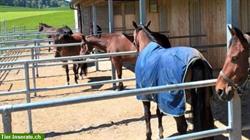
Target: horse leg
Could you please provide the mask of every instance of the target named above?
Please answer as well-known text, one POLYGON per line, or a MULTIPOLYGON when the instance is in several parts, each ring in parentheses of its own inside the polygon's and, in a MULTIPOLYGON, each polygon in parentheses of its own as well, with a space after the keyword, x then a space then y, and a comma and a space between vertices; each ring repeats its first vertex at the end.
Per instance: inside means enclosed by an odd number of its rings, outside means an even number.
POLYGON ((184 115, 178 117, 174 117, 175 120, 177 125, 177 130, 179 134, 186 134, 188 125, 187 124, 186 119, 184 115))
POLYGON ((67 85, 69 85, 70 78, 69 77, 69 69, 67 64, 63 66, 65 68, 67 81, 67 85))
POLYGON ((160 112, 159 106, 157 104, 157 108, 156 112, 158 120, 158 124, 159 134, 159 138, 162 139, 163 138, 163 134, 164 130, 162 124, 162 118, 163 114, 164 113, 160 112))
POLYGON ((86 77, 87 75, 87 66, 88 68, 87 63, 81 63, 79 64, 80 70, 80 75, 82 78, 83 80, 83 73, 86 77))
POLYGON ((76 84, 78 84, 78 77, 79 79, 78 74, 78 64, 73 64, 73 69, 75 81, 76 84))
POLYGON ((143 101, 144 113, 145 120, 146 124, 146 138, 147 136, 146 140, 151 140, 152 133, 150 120, 151 118, 150 106, 150 102, 148 101, 143 101))
MULTIPOLYGON (((121 79, 122 77, 122 65, 121 58, 119 57, 114 57, 111 59, 113 64, 115 67, 117 73, 118 79, 121 79)), ((124 89, 124 87, 123 82, 119 82, 118 86, 118 90, 120 91, 124 89)))
MULTIPOLYGON (((48 52, 52 51, 51 50, 51 47, 48 47, 48 52)), ((51 42, 49 40, 49 45, 51 45, 51 42)))

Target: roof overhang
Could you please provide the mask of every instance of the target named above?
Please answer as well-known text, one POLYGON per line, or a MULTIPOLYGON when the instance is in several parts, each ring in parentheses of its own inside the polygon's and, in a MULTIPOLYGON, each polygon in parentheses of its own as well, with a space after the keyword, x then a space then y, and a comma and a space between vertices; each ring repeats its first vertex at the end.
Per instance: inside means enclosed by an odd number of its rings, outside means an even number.
MULTIPOLYGON (((109 0, 71 0, 71 3, 74 5, 80 4, 84 6, 89 6, 95 4, 103 3, 104 2, 109 0)), ((130 1, 139 1, 137 0, 112 0, 115 2, 122 2, 125 1, 123 2, 130 1)))

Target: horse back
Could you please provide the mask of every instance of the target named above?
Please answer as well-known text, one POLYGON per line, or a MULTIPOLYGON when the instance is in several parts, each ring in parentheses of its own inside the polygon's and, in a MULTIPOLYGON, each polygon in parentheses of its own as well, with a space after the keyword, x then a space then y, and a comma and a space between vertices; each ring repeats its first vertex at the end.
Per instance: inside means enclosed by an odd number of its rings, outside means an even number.
POLYGON ((82 35, 84 35, 78 32, 73 34, 72 35, 73 39, 77 42, 81 42, 82 40, 82 35))

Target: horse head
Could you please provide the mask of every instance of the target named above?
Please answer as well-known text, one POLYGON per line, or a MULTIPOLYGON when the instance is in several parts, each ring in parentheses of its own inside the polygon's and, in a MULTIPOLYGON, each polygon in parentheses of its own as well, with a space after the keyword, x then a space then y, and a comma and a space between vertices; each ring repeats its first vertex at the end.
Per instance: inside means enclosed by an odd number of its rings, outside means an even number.
POLYGON ((137 49, 137 51, 140 51, 151 41, 157 42, 154 37, 150 34, 150 29, 149 31, 148 27, 151 23, 151 21, 150 21, 145 25, 139 24, 141 25, 137 25, 137 23, 133 21, 133 25, 135 29, 133 33, 134 40, 133 42, 137 49))
MULTIPOLYGON (((170 42, 168 38, 168 37, 163 34, 156 32, 151 31, 148 27, 150 26, 151 22, 150 20, 146 25, 137 25, 136 22, 133 21, 133 25, 135 29, 133 34, 134 38, 134 43, 138 50, 139 48, 138 35, 141 34, 141 35, 146 37, 147 39, 148 37, 148 41, 152 41, 157 43, 163 47, 166 48, 170 48, 171 46, 170 42), (140 31, 142 31, 145 33, 140 33, 140 31)), ((144 39, 145 41, 145 38, 144 39)))
POLYGON ((52 26, 50 26, 44 23, 39 23, 38 30, 40 32, 44 31, 45 28, 52 28, 52 26))
POLYGON ((65 40, 66 39, 70 38, 72 36, 73 32, 68 26, 64 26, 60 28, 59 27, 56 31, 55 42, 57 44, 65 40))
MULTIPOLYGON (((69 43, 70 41, 71 36, 73 35, 73 31, 67 26, 63 26, 63 27, 56 29, 56 34, 51 37, 54 39, 54 43, 56 44, 60 44, 69 43)), ((55 53, 55 57, 60 57, 60 53, 62 49, 61 47, 56 47, 55 49, 54 47, 55 53)))
POLYGON ((222 69, 217 79, 216 86, 216 92, 221 100, 230 100, 232 99, 235 92, 236 90, 239 93, 243 92, 243 84, 244 86, 248 76, 248 70, 249 64, 248 60, 249 54, 249 48, 250 36, 246 34, 243 35, 241 31, 233 26, 232 28, 228 27, 232 36, 231 40, 230 41, 228 50, 224 64, 222 69))

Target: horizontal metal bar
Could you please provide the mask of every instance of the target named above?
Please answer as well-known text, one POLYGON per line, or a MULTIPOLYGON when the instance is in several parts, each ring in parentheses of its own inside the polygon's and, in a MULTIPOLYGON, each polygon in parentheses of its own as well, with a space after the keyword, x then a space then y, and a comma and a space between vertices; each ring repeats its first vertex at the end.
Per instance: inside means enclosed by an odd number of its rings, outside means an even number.
MULTIPOLYGON (((98 62, 104 61, 108 61, 111 59, 107 58, 102 58, 104 59, 95 59, 82 61, 66 62, 60 63, 44 64, 40 64, 35 66, 40 67, 54 66, 63 65, 68 64, 68 65, 72 64, 85 63, 90 63, 95 62, 99 61, 98 62)), ((0 68, 0 71, 4 71, 13 70, 23 69, 23 66, 17 67, 10 67, 14 65, 12 65, 8 64, 10 65, 1 65, 3 66, 7 66, 12 68, 0 68)), ((34 66, 29 66, 29 68, 31 68, 34 66)), ((11 61, 14 62, 16 61, 11 61)), ((20 65, 19 63, 18 65, 20 65)))
POLYGON ((61 99, 57 99, 46 101, 35 102, 29 103, 23 103, 19 104, 7 105, 0 106, 0 113, 4 113, 2 112, 7 109, 8 110, 12 112, 28 110, 29 109, 35 109, 51 107, 66 105, 74 104, 79 103, 95 101, 111 99, 138 95, 144 95, 154 93, 158 93, 164 91, 174 90, 187 89, 202 87, 206 86, 214 86, 216 81, 216 79, 211 79, 213 80, 208 80, 192 82, 177 84, 160 86, 156 87, 151 87, 138 89, 128 90, 116 92, 107 92, 100 94, 94 94, 82 96, 67 98, 61 99))
POLYGON ((95 58, 113 57, 116 56, 133 55, 135 55, 138 53, 135 51, 128 51, 126 52, 121 52, 109 53, 95 54, 83 55, 77 56, 61 57, 47 59, 31 60, 23 60, 12 62, 1 62, 0 65, 5 65, 16 64, 33 63, 42 63, 54 61, 63 61, 80 59, 95 58))
POLYGON ((6 92, 8 91, 0 92, 0 96, 6 96, 13 95, 22 94, 26 93, 26 90, 17 90, 13 91, 10 91, 6 92))
POLYGON ((0 42, 0 44, 26 44, 35 43, 39 43, 53 41, 52 39, 35 39, 31 40, 16 40, 8 41, 0 42))
POLYGON ((39 45, 41 46, 26 46, 12 47, 6 47, 0 48, 0 51, 10 50, 14 50, 27 49, 41 48, 56 47, 68 47, 73 46, 82 45, 82 43, 69 43, 65 44, 56 44, 44 46, 39 45))
MULTIPOLYGON (((100 81, 87 83, 79 84, 71 85, 61 86, 57 86, 42 88, 30 89, 30 92, 40 92, 44 91, 59 90, 69 88, 73 88, 85 86, 93 86, 106 84, 113 83, 122 82, 135 80, 135 78, 123 78, 125 79, 120 79, 110 80, 100 81)), ((2 92, 0 92, 0 96, 13 95, 19 94, 23 94, 27 91, 25 90, 17 90, 19 91, 6 92, 8 91, 2 92)))
POLYGON ((34 32, 32 33, 18 33, 6 35, 1 35, 0 38, 4 38, 15 37, 19 37, 30 36, 45 35, 55 35, 55 32, 45 32, 47 33, 43 32, 34 32))
MULTIPOLYGON (((1 36, 0 37, 5 37, 6 35, 6 37, 18 35, 28 35, 26 36, 31 35, 52 35, 56 33, 54 32, 37 32, 37 29, 33 30, 25 30, 27 31, 31 31, 29 32, 14 32, 4 33, 4 35, 3 35, 0 33, 1 36)), ((74 32, 78 30, 76 29, 72 29, 72 28, 70 29, 74 32)))
POLYGON ((193 48, 200 49, 205 49, 216 48, 225 47, 228 45, 224 44, 213 44, 209 45, 202 45, 192 46, 193 48))
POLYGON ((199 37, 206 37, 206 35, 204 34, 200 34, 196 35, 189 35, 175 36, 170 36, 167 38, 172 39, 184 38, 188 38, 199 37))
POLYGON ((0 68, 0 71, 4 71, 15 70, 23 69, 23 66, 19 67, 15 67, 7 68, 0 68))
POLYGON ((57 86, 42 88, 31 89, 30 91, 33 92, 39 92, 53 90, 57 90, 69 88, 73 88, 85 86, 93 86, 106 84, 113 83, 122 82, 135 80, 135 78, 123 78, 125 79, 120 79, 110 80, 100 81, 87 83, 79 84, 71 85, 61 86, 57 86))
POLYGON ((40 64, 36 66, 40 67, 53 66, 61 65, 70 64, 87 63, 97 62, 98 61, 99 62, 104 61, 108 61, 111 59, 107 58, 103 58, 105 59, 94 59, 82 61, 67 62, 65 63, 66 62, 60 63, 46 64, 40 64))
POLYGON ((18 58, 22 57, 26 57, 31 56, 31 54, 27 55, 29 54, 25 55, 12 55, 4 56, 0 56, 0 59, 7 58, 13 58, 13 57, 17 58, 18 56, 18 58))
POLYGON ((224 133, 230 133, 228 132, 232 129, 230 128, 219 128, 217 129, 213 129, 204 131, 189 133, 191 134, 187 134, 176 136, 170 137, 168 138, 164 138, 160 140, 192 140, 204 138, 209 137, 220 135, 224 133))

